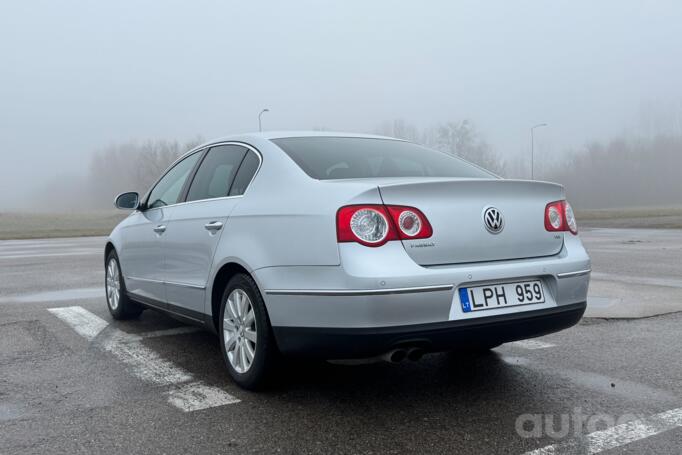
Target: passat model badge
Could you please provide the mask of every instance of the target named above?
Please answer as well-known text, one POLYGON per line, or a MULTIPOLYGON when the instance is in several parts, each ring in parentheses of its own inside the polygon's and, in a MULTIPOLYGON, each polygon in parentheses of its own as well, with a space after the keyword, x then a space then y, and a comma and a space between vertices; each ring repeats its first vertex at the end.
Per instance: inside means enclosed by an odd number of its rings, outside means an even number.
POLYGON ((503 230, 504 226, 504 220, 500 210, 494 207, 489 207, 484 211, 483 218, 484 224, 486 228, 490 233, 495 234, 499 234, 503 230))

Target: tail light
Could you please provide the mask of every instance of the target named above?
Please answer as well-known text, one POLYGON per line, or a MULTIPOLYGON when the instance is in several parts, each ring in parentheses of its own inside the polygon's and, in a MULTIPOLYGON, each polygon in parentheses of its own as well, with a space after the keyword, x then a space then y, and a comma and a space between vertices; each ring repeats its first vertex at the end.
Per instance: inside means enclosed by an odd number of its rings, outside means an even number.
POLYGON ((413 207, 405 206, 398 206, 388 205, 387 208, 394 224, 397 228, 398 234, 401 240, 422 239, 431 237, 433 230, 426 216, 419 210, 413 207))
POLYGON ((337 213, 337 238, 339 242, 356 242, 366 246, 377 247, 382 245, 391 240, 407 240, 429 238, 433 232, 430 224, 424 214, 415 207, 373 204, 371 205, 353 205, 340 208, 337 213))
POLYGON ((548 203, 545 210, 545 227, 547 231, 554 232, 570 232, 575 235, 578 232, 576 220, 571 205, 565 200, 548 203))

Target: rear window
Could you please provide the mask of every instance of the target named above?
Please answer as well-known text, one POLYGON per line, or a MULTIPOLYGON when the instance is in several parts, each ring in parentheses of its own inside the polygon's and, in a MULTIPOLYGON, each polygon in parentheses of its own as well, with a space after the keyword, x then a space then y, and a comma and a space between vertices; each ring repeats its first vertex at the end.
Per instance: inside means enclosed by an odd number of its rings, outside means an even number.
POLYGON ((277 145, 304 171, 311 177, 321 180, 392 177, 446 177, 469 178, 492 178, 493 175, 459 158, 411 143, 396 140, 384 139, 341 137, 294 137, 271 140, 277 145))

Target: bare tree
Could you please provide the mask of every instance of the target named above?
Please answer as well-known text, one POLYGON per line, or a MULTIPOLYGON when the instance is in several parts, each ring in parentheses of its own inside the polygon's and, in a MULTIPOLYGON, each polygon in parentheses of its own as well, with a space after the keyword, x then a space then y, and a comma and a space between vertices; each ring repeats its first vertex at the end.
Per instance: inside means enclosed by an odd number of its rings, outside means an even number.
POLYGON ((391 122, 385 122, 379 127, 375 129, 375 133, 399 138, 422 144, 430 147, 462 158, 499 174, 504 174, 505 167, 504 163, 483 138, 470 120, 463 120, 456 122, 451 122, 421 131, 416 127, 403 120, 399 119, 391 122))
POLYGON ((634 206, 653 206, 680 205, 679 198, 682 193, 682 180, 679 176, 679 170, 682 166, 682 136, 662 135, 656 137, 634 138, 615 138, 607 143, 592 142, 581 151, 571 153, 570 157, 549 171, 547 179, 559 182, 565 186, 569 197, 578 208, 604 208, 634 206))
POLYGON ((403 139, 417 143, 423 143, 423 135, 418 128, 402 119, 397 119, 390 122, 385 122, 373 131, 377 134, 392 137, 403 139))
POLYGON ((161 174, 179 155, 201 143, 202 139, 198 138, 181 145, 176 141, 169 141, 161 140, 138 143, 133 142, 129 143, 112 145, 94 155, 90 164, 89 180, 96 201, 108 199, 123 191, 137 191, 141 193, 146 192, 153 183, 161 174))
POLYGON ((493 151, 490 145, 484 140, 471 121, 466 119, 458 122, 449 122, 430 131, 426 136, 428 145, 434 148, 460 157, 494 172, 500 174, 504 174, 504 162, 493 151))

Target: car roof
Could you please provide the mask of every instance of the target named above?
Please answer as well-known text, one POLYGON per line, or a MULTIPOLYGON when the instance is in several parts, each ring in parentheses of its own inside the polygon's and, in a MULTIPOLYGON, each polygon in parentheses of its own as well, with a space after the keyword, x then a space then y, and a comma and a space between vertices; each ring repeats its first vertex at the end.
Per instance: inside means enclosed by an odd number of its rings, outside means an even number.
POLYGON ((237 142, 243 142, 256 141, 288 138, 311 137, 337 137, 360 138, 376 139, 397 140, 401 140, 392 137, 377 135, 355 133, 341 132, 293 130, 295 131, 278 131, 256 132, 230 135, 213 139, 202 144, 192 149, 191 151, 199 149, 215 143, 234 141, 237 142))
MULTIPOLYGON (((364 138, 387 139, 391 139, 395 140, 395 138, 385 136, 368 134, 341 132, 320 131, 298 130, 294 130, 292 131, 276 131, 256 132, 230 136, 228 138, 237 136, 242 137, 248 136, 249 137, 265 139, 277 139, 299 137, 347 137, 364 138)), ((218 140, 226 140, 226 138, 221 138, 218 140)))

